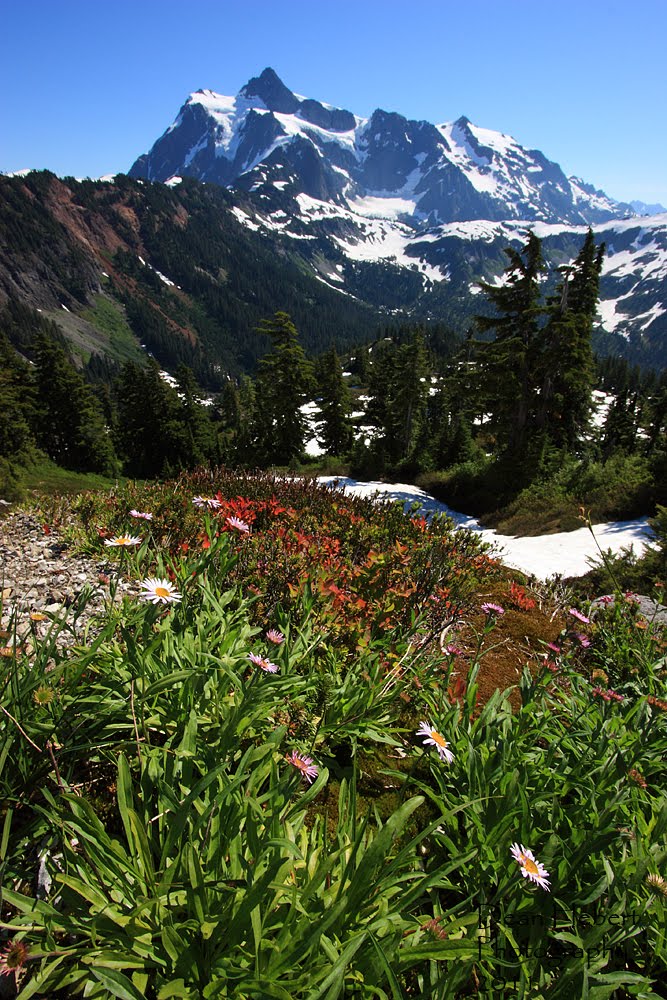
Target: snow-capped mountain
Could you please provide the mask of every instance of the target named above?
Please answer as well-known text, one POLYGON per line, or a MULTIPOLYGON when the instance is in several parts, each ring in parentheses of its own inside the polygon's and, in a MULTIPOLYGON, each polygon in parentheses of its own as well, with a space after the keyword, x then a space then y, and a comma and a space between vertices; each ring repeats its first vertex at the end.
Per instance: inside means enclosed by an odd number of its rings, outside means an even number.
POLYGON ((630 206, 619 204, 577 178, 567 178, 559 166, 536 150, 527 150, 511 137, 471 123, 467 118, 437 125, 377 109, 368 119, 292 93, 270 68, 244 86, 236 97, 226 97, 204 89, 190 95, 173 123, 147 153, 134 162, 129 176, 165 182, 174 176, 191 176, 200 180, 270 195, 280 190, 294 197, 301 195, 344 207, 359 215, 400 221, 420 230, 452 222, 485 219, 597 224, 632 213, 630 206))
POLYGON ((537 230, 551 264, 564 264, 575 257, 589 224, 607 248, 600 292, 599 333, 609 335, 606 347, 633 355, 665 357, 667 336, 667 215, 642 216, 577 177, 566 177, 560 167, 536 150, 527 150, 509 136, 475 125, 465 118, 436 125, 377 109, 368 119, 292 93, 271 69, 266 69, 231 98, 205 90, 192 94, 163 136, 131 167, 131 176, 174 184, 187 176, 233 189, 236 202, 230 212, 245 228, 281 242, 282 253, 305 263, 322 283, 386 312, 436 316, 461 327, 474 312, 479 280, 496 281, 506 264, 505 246, 522 244, 528 227, 537 230))

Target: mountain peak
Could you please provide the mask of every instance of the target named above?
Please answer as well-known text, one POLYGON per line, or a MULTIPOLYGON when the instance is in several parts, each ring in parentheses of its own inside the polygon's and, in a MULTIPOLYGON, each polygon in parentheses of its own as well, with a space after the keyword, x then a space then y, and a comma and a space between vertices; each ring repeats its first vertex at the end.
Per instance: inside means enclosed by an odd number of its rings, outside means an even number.
POLYGON ((301 101, 288 89, 271 67, 266 67, 259 76, 251 78, 239 92, 239 96, 250 99, 259 98, 264 104, 268 110, 285 114, 294 114, 298 108, 301 101))

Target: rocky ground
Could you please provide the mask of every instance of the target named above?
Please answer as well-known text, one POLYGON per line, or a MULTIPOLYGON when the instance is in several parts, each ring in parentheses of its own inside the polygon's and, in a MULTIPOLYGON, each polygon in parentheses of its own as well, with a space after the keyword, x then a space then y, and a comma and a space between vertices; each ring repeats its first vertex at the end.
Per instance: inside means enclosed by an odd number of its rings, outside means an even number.
POLYGON ((0 587, 2 594, 0 628, 1 632, 0 645, 5 647, 20 643, 35 630, 39 632, 48 629, 52 621, 77 604, 84 593, 90 595, 77 619, 77 632, 67 630, 60 633, 59 641, 65 644, 76 641, 76 636, 90 620, 102 612, 110 600, 120 601, 124 593, 134 592, 137 586, 118 577, 117 566, 105 561, 98 561, 74 554, 65 542, 53 532, 46 534, 43 525, 35 514, 18 510, 0 520, 0 587))

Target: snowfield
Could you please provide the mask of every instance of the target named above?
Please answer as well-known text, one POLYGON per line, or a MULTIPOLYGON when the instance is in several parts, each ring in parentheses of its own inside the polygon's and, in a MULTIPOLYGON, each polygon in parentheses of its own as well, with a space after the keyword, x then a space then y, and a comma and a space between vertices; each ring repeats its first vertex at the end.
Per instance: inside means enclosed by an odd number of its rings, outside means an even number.
MULTIPOLYGON (((408 510, 416 501, 420 506, 418 512, 426 516, 441 512, 452 518, 458 527, 470 529, 493 547, 493 554, 505 564, 526 574, 544 580, 555 577, 574 577, 584 575, 591 567, 590 559, 600 559, 595 540, 587 527, 568 532, 529 537, 516 537, 502 535, 491 529, 483 528, 475 518, 453 510, 415 486, 401 483, 361 482, 349 478, 333 477, 319 477, 319 481, 354 495, 367 496, 376 495, 378 501, 401 501, 408 510)), ((604 551, 611 549, 615 554, 631 546, 638 555, 651 544, 651 534, 647 518, 594 525, 595 538, 604 551)))

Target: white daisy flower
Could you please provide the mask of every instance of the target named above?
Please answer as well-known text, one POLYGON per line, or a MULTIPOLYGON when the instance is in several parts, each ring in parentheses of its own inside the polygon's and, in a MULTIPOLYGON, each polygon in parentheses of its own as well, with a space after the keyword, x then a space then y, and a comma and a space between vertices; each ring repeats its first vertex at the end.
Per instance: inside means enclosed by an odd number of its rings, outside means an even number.
POLYGON ((549 873, 541 863, 536 860, 532 851, 517 843, 514 843, 511 848, 512 855, 520 866, 523 877, 527 878, 547 891, 550 891, 548 880, 549 878, 549 873))
POLYGON ((139 545, 142 539, 138 536, 121 535, 110 539, 105 539, 104 545, 111 547, 129 547, 139 545))
POLYGON ((129 515, 136 519, 141 519, 149 521, 153 520, 153 514, 150 512, 142 512, 135 509, 129 510, 129 515))
POLYGON ((154 604, 161 604, 177 603, 182 599, 182 595, 178 592, 173 584, 168 579, 154 578, 146 578, 140 585, 143 591, 140 596, 141 599, 148 601, 154 604))
POLYGON ((423 741, 424 745, 434 745, 441 759, 449 763, 453 762, 454 756, 448 743, 440 733, 428 723, 424 721, 420 723, 420 727, 416 734, 428 737, 423 741))
POLYGON ((246 534, 250 533, 250 528, 248 524, 244 521, 236 517, 227 517, 226 521, 229 526, 237 530, 242 534, 246 534))
POLYGON ((222 507, 222 502, 213 497, 203 496, 196 496, 192 500, 193 504, 199 508, 205 508, 211 510, 216 510, 222 507))

